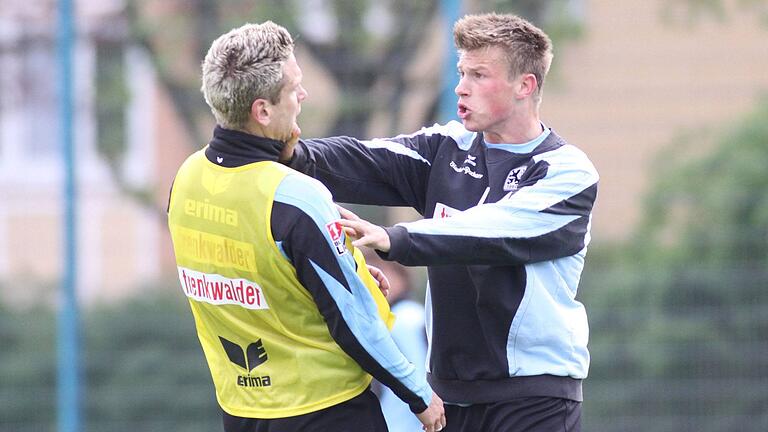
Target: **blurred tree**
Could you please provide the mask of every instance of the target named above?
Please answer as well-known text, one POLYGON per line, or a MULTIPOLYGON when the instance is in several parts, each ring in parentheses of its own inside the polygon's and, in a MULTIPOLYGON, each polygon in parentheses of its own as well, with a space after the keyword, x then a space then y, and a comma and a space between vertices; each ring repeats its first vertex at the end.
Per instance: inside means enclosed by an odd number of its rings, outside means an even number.
POLYGON ((0 306, 0 387, 0 431, 22 431, 34 420, 40 428, 30 428, 25 430, 51 430, 55 422, 56 347, 55 330, 56 317, 52 311, 42 307, 28 310, 20 310, 16 308, 5 308, 0 306))
POLYGON ((698 22, 703 19, 713 19, 719 21, 726 21, 732 14, 739 13, 745 13, 754 17, 762 25, 768 27, 768 1, 764 0, 740 0, 736 1, 714 0, 676 0, 665 2, 661 10, 663 19, 667 21, 682 22, 690 24, 698 22))
POLYGON ((130 0, 129 16, 136 37, 151 54, 156 63, 161 81, 171 93, 175 104, 196 142, 205 142, 211 121, 208 109, 199 91, 199 65, 213 39, 232 28, 248 22, 260 22, 270 19, 288 28, 297 38, 297 43, 306 46, 311 54, 330 74, 341 93, 337 118, 330 132, 364 135, 371 108, 370 95, 375 82, 391 77, 395 83, 401 77, 404 68, 419 47, 419 39, 435 13, 436 1, 412 2, 399 0, 383 3, 361 0, 316 1, 309 5, 295 1, 272 1, 256 2, 241 0, 216 1, 210 0, 181 1, 159 2, 155 0, 130 0), (328 21, 331 25, 314 22, 318 17, 328 21))
MULTIPOLYGON (((148 432, 177 431, 201 432, 221 429, 221 417, 209 372, 195 332, 194 322, 183 295, 167 290, 167 283, 153 288, 144 288, 145 297, 111 305, 96 305, 86 310, 83 317, 84 329, 83 377, 84 423, 89 432, 143 431, 148 432)), ((0 431, 28 432, 54 430, 56 418, 56 364, 55 311, 39 306, 34 309, 5 308, 0 304, 0 401, 0 431)))
MULTIPOLYGON (((614 419, 603 430, 643 431, 694 430, 702 432, 717 432, 725 430, 764 431, 768 425, 768 374, 768 239, 768 201, 764 192, 768 184, 768 123, 768 97, 764 97, 742 120, 730 125, 708 125, 682 135, 651 164, 655 181, 645 204, 644 218, 634 237, 627 244, 594 246, 580 288, 581 296, 590 311, 592 370, 585 392, 592 394, 592 403, 584 405, 588 428, 600 431, 601 419, 614 419)), ((679 0, 661 5, 662 18, 669 23, 693 25, 708 19, 726 20, 731 14, 747 11, 768 25, 766 0, 727 2, 716 0, 679 0)))
MULTIPOLYGON (((389 110, 399 112, 406 92, 406 70, 422 46, 430 28, 438 18, 439 0, 413 2, 404 0, 375 1, 371 0, 317 0, 310 2, 289 1, 201 0, 128 0, 127 14, 134 36, 150 53, 156 64, 161 81, 171 93, 174 103, 196 142, 205 142, 211 120, 199 90, 199 65, 213 39, 223 32, 246 22, 259 22, 270 19, 288 28, 297 38, 297 43, 306 46, 309 52, 328 72, 341 93, 335 124, 329 128, 329 133, 365 136, 372 111, 376 105, 386 104, 389 110), (377 83, 387 83, 388 95, 377 89, 377 83)), ((513 11, 529 18, 555 35, 569 37, 577 33, 578 23, 568 17, 568 0, 531 1, 527 0, 467 2, 473 11, 490 10, 513 11)), ((393 133, 399 131, 396 122, 391 125, 393 133)), ((435 119, 425 118, 423 124, 435 119)), ((431 105, 437 102, 437 92, 431 105)))
MULTIPOLYGON (((660 155, 655 171, 656 181, 648 198, 644 220, 630 245, 594 254, 580 291, 589 307, 592 327, 600 330, 593 333, 593 370, 600 379, 656 383, 652 385, 637 384, 593 411, 602 416, 618 410, 626 414, 680 416, 690 430, 709 431, 732 430, 762 430, 768 419, 758 407, 768 405, 768 375, 768 289, 768 180, 768 96, 742 120, 719 131, 710 129, 682 138, 660 155), (725 423, 707 422, 707 416, 715 415, 725 423), (701 148, 710 149, 703 157, 701 148)), ((660 425, 643 431, 669 430, 660 425)))
MULTIPOLYGON (((320 110, 335 112, 335 119, 330 126, 305 125, 305 130, 325 131, 330 135, 367 136, 372 117, 377 110, 388 112, 388 133, 402 133, 399 121, 408 96, 420 84, 409 83, 406 73, 429 42, 429 30, 439 23, 439 1, 373 0, 254 1, 246 0, 127 0, 124 14, 112 18, 97 34, 97 117, 98 149, 107 162, 117 186, 125 193, 164 217, 164 209, 158 207, 150 189, 131 186, 121 171, 126 148, 125 106, 131 96, 125 85, 125 52, 127 43, 135 43, 144 48, 154 63, 159 81, 168 94, 194 146, 207 142, 214 121, 200 91, 200 65, 212 40, 230 29, 248 22, 261 22, 269 19, 287 27, 310 56, 327 71, 339 93, 335 106, 322 105, 320 110)), ((465 6, 468 12, 495 11, 519 13, 546 29, 557 43, 578 35, 580 26, 570 0, 467 0, 465 6)), ((426 98, 427 114, 418 124, 429 124, 436 121, 440 85, 436 84, 431 94, 419 88, 419 94, 426 98)), ((442 68, 422 72, 438 83, 441 79, 442 68)), ((442 23, 447 38, 450 26, 442 23)))
POLYGON ((184 296, 175 291, 168 291, 167 286, 176 281, 145 290, 147 296, 124 303, 90 309, 85 317, 86 337, 86 380, 87 384, 86 417, 89 431, 110 431, 127 430, 158 431, 179 430, 200 432, 220 429, 221 418, 209 372, 195 332, 194 322, 184 296))
POLYGON ((224 18, 219 13, 224 5, 231 6, 225 9, 236 15, 240 11, 230 3, 245 3, 240 1, 219 2, 212 0, 126 0, 126 14, 131 33, 131 39, 146 49, 153 61, 161 84, 169 93, 175 107, 195 144, 206 142, 209 134, 210 114, 200 91, 200 65, 210 43, 217 37, 224 18))
MULTIPOLYGON (((701 265, 730 266, 734 263, 764 267, 768 260, 768 196, 761 192, 768 189, 768 124, 768 99, 763 99, 745 119, 719 135, 710 154, 697 160, 688 155, 690 147, 679 146, 663 154, 667 161, 660 161, 656 166, 667 166, 647 204, 647 216, 640 232, 642 236, 652 239, 656 245, 664 245, 666 235, 677 235, 679 241, 666 258, 681 262, 695 257, 701 265)), ((690 144, 697 147, 706 141, 706 137, 692 136, 690 144)))
MULTIPOLYGON (((768 185, 768 139, 768 98, 764 98, 745 119, 719 134, 713 152, 700 159, 685 158, 685 163, 669 165, 649 198, 647 217, 639 233, 646 247, 640 251, 645 261, 669 274, 669 280, 656 295, 657 305, 665 309, 686 306, 727 310, 753 304, 768 304, 768 293, 766 289, 768 256, 768 185)), ((712 338, 721 341, 734 341, 740 337, 768 334, 768 319, 749 322, 738 318, 739 312, 733 310, 734 315, 726 314, 718 319, 711 316, 693 315, 689 317, 698 332, 704 327, 712 338)), ((700 144, 703 137, 695 137, 694 145, 700 144)), ((680 154, 685 154, 685 148, 680 148, 680 154)))
MULTIPOLYGON (((94 35, 95 45, 96 77, 95 111, 96 119, 97 149, 106 162, 113 180, 119 189, 149 209, 157 211, 152 198, 152 191, 150 187, 142 187, 133 185, 128 182, 123 174, 123 162, 127 149, 127 107, 130 95, 126 80, 126 37, 125 32, 115 31, 99 32, 94 35)), ((158 212, 164 219, 164 212, 158 212)))

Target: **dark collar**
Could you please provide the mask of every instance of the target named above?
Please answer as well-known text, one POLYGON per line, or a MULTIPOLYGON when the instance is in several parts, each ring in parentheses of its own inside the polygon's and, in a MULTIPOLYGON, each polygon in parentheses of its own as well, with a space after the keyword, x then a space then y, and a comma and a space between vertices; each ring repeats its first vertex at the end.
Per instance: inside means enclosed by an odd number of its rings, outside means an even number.
POLYGON ((217 125, 213 132, 213 137, 205 151, 206 158, 213 163, 225 167, 231 168, 266 160, 277 161, 284 144, 279 141, 249 134, 245 132, 223 128, 217 125))

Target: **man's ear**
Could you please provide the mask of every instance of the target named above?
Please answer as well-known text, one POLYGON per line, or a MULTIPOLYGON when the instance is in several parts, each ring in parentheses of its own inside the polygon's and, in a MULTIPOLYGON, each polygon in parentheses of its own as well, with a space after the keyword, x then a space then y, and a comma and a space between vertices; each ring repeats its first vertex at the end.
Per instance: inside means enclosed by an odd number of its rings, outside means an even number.
POLYGON ((256 99, 251 106, 251 112, 250 112, 252 119, 262 126, 266 126, 270 123, 271 119, 271 111, 272 105, 267 100, 263 99, 256 99))
POLYGON ((522 99, 527 98, 533 95, 536 91, 538 87, 538 83, 535 75, 531 74, 525 74, 521 76, 520 81, 518 88, 518 97, 522 99))

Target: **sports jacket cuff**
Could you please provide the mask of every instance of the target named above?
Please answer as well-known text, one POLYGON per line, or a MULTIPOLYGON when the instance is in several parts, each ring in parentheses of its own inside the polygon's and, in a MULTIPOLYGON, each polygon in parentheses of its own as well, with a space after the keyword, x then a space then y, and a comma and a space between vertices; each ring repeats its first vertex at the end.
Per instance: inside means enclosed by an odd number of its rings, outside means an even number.
POLYGON ((384 229, 387 233, 390 239, 390 248, 389 252, 376 251, 379 256, 383 259, 391 261, 401 261, 408 255, 410 248, 408 233, 407 229, 401 226, 393 226, 391 227, 384 227, 384 229))
POLYGON ((413 414, 418 414, 424 411, 428 408, 428 406, 423 400, 419 399, 417 402, 409 404, 409 408, 413 414))

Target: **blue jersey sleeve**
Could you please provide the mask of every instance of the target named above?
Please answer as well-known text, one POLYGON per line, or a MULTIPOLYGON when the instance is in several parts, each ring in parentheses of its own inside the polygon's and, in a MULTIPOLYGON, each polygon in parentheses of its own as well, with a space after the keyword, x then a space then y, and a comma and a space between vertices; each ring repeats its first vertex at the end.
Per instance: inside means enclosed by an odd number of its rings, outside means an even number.
POLYGON ((300 174, 286 176, 276 191, 271 219, 273 235, 279 248, 295 267, 298 279, 314 298, 319 310, 326 320, 330 333, 339 346, 365 370, 391 389, 400 398, 408 404, 413 412, 420 412, 427 408, 432 395, 424 374, 419 372, 405 357, 397 347, 383 321, 378 315, 376 303, 368 289, 356 273, 356 263, 351 252, 344 247, 344 233, 335 223, 339 218, 339 214, 327 189, 318 182, 300 174))
POLYGON ((592 209, 597 193, 598 174, 584 154, 573 146, 565 146, 535 157, 536 169, 541 173, 535 180, 494 203, 480 204, 446 218, 426 219, 408 223, 402 223, 387 229, 391 240, 391 250, 382 257, 408 265, 461 264, 494 265, 516 265, 555 259, 576 254, 589 243, 589 227, 592 209))

